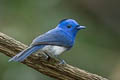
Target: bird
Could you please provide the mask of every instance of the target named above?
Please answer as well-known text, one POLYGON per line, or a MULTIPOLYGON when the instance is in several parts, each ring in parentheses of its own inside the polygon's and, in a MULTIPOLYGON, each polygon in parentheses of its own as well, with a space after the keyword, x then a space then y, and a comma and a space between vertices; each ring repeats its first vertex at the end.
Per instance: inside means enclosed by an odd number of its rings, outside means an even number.
POLYGON ((29 47, 19 53, 10 59, 9 58, 9 63, 10 61, 21 62, 25 60, 25 59, 33 53, 37 52, 38 50, 43 51, 46 58, 51 57, 57 58, 60 62, 62 64, 63 64, 66 62, 58 57, 61 53, 62 53, 71 49, 73 46, 75 42, 76 34, 77 34, 79 30, 87 28, 84 26, 80 26, 82 25, 78 24, 78 22, 73 19, 64 19, 62 20, 61 20, 57 26, 53 29, 52 29, 45 33, 35 38, 29 46, 29 47))

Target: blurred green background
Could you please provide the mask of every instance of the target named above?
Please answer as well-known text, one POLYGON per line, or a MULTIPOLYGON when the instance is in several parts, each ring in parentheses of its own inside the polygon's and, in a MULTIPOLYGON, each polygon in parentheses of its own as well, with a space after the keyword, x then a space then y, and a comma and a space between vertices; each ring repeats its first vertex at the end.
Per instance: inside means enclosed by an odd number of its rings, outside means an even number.
MULTIPOLYGON (((60 57, 66 61, 67 63, 80 68, 99 75, 103 76, 112 80, 120 80, 120 9, 119 0, 50 0, 0 0, 0 31, 28 45, 30 44, 35 37, 53 28, 57 25, 60 20, 67 18, 71 18, 76 20, 82 25, 86 25, 87 29, 79 31, 78 35, 77 36, 75 46, 69 51, 65 53, 67 54, 62 54, 60 57)), ((8 63, 8 61, 9 57, 6 56, 1 53, 0 56, 0 80, 56 80, 54 79, 46 76, 22 64, 18 63, 8 63)))

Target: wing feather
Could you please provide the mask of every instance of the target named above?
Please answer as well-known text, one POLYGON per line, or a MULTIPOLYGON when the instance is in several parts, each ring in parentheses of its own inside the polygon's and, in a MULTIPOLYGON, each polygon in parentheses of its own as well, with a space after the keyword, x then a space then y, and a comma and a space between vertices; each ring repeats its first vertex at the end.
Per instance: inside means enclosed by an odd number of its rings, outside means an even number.
POLYGON ((34 45, 32 46, 37 45, 42 45, 40 44, 49 45, 54 45, 63 46, 69 48, 71 48, 74 42, 71 36, 66 33, 63 31, 59 29, 53 29, 44 34, 39 36, 35 39, 33 41, 31 45, 34 45))

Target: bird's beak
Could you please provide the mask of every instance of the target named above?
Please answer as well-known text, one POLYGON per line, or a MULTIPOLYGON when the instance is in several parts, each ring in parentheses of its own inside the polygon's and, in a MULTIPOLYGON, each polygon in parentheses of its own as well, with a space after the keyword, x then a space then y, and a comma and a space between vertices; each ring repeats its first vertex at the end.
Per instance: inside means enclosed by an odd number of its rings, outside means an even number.
POLYGON ((84 26, 77 26, 77 28, 78 30, 87 28, 84 26))

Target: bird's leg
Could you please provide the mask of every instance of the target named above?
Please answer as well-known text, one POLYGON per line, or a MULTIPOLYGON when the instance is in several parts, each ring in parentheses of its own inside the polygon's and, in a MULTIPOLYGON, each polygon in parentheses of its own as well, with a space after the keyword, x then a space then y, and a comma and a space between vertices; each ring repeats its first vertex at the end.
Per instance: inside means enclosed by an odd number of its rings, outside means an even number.
POLYGON ((45 50, 44 53, 45 59, 50 60, 51 57, 58 59, 60 62, 59 64, 66 64, 66 62, 62 59, 61 59, 56 55, 48 54, 45 50))
POLYGON ((45 59, 50 60, 50 55, 46 52, 44 50, 44 54, 43 54, 45 57, 45 59))
POLYGON ((66 64, 66 62, 62 59, 60 59, 56 54, 55 57, 61 62, 58 64, 66 64))

